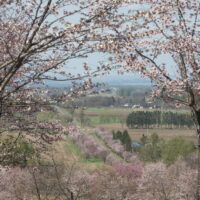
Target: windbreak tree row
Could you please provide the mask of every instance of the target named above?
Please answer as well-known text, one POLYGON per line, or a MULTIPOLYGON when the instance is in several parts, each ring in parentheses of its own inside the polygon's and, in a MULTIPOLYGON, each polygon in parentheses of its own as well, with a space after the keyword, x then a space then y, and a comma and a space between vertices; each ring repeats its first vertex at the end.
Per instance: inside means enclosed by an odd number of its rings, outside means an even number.
POLYGON ((189 114, 185 113, 181 113, 169 111, 168 112, 156 111, 137 111, 130 113, 127 118, 126 123, 129 128, 181 128, 185 127, 190 128, 194 125, 192 120, 189 114))

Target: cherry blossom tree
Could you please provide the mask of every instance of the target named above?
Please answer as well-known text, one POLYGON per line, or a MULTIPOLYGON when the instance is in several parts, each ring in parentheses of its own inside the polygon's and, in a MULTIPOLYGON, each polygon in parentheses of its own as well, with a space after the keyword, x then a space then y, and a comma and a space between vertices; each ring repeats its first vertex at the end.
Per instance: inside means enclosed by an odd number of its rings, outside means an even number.
MULTIPOLYGON (((0 145, 4 144, 1 140, 3 134, 8 132, 13 133, 18 132, 18 135, 30 135, 29 139, 31 143, 37 143, 41 145, 43 141, 49 143, 60 138, 60 135, 52 134, 56 132, 60 133, 65 131, 59 122, 49 123, 38 123, 34 114, 42 109, 49 109, 48 102, 56 99, 51 97, 50 92, 46 87, 46 82, 49 81, 71 82, 71 90, 64 91, 56 100, 62 101, 68 98, 73 98, 82 94, 100 84, 93 84, 91 78, 106 72, 107 68, 106 65, 100 65, 92 70, 84 60, 88 55, 92 55, 95 49, 94 45, 100 41, 100 36, 98 32, 99 27, 94 27, 92 20, 104 15, 109 15, 109 11, 115 8, 117 1, 112 5, 107 5, 107 2, 103 0, 98 1, 58 0, 1 0, 0 3, 0 103, 0 145), (82 63, 78 68, 77 74, 72 73, 70 69, 73 61, 79 59, 82 63)), ((0 155, 0 161, 4 160, 4 155, 6 155, 6 148, 0 155)), ((8 147, 16 145, 14 143, 8 147)))
POLYGON ((138 190, 139 192, 139 196, 141 193, 140 199, 184 199, 191 200, 196 199, 195 191, 196 189, 195 184, 196 186, 196 181, 193 180, 195 180, 197 175, 197 171, 192 169, 188 167, 187 168, 187 164, 180 160, 168 168, 167 169, 166 165, 160 162, 155 164, 149 164, 145 166, 143 170, 141 179, 139 181, 139 186, 138 190))
POLYGON ((119 164, 114 166, 115 169, 118 174, 123 177, 127 177, 129 179, 134 179, 131 181, 135 181, 137 183, 138 180, 142 174, 142 171, 143 167, 141 163, 133 163, 135 164, 129 163, 121 163, 119 164))
POLYGON ((113 155, 109 156, 110 155, 108 150, 104 147, 97 141, 95 139, 92 135, 89 135, 81 131, 80 127, 77 126, 73 124, 70 124, 68 127, 68 137, 70 137, 75 145, 77 145, 81 150, 86 158, 91 158, 96 157, 101 159, 105 162, 109 161, 108 162, 110 163, 108 158, 110 157, 114 160, 113 155))
POLYGON ((102 27, 107 27, 101 32, 108 40, 102 40, 100 44, 97 44, 96 48, 103 52, 108 52, 110 55, 110 59, 113 68, 119 67, 119 73, 130 72, 138 72, 141 76, 150 78, 154 86, 153 95, 175 104, 189 106, 196 125, 198 141, 199 160, 198 191, 198 199, 200 199, 200 65, 200 51, 200 23, 199 16, 200 4, 199 0, 177 0, 173 1, 169 0, 124 0, 113 15, 113 19, 105 18, 101 20, 94 19, 94 23, 102 24, 102 27))
POLYGON ((98 68, 93 70, 85 63, 80 66, 77 74, 74 74, 69 70, 72 60, 85 58, 90 54, 94 53, 94 45, 100 40, 98 34, 98 28, 93 26, 91 20, 107 14, 109 15, 109 10, 117 6, 115 4, 107 6, 104 0, 99 1, 55 0, 44 0, 32 1, 27 0, 23 1, 1 1, 0 8, 0 16, 1 20, 0 25, 0 34, 1 38, 0 43, 1 48, 0 53, 1 60, 0 63, 0 85, 1 115, 6 115, 8 108, 14 105, 21 105, 28 111, 33 111, 31 102, 35 99, 33 106, 39 101, 49 101, 48 91, 42 90, 40 86, 48 80, 55 81, 80 81, 77 83, 73 82, 72 87, 74 87, 73 91, 67 91, 58 98, 65 101, 67 97, 82 94, 87 90, 92 88, 97 85, 93 84, 90 78, 92 76, 97 76, 97 72, 101 70, 105 71, 107 66, 98 66, 98 68))
POLYGON ((2 168, 1 166, 0 171, 0 199, 4 199, 13 200, 29 198, 30 200, 32 197, 32 189, 33 185, 31 177, 31 175, 28 171, 27 169, 13 168, 2 168))
MULTIPOLYGON (((0 53, 1 59, 0 67, 1 73, 0 92, 1 96, 1 100, 5 100, 14 96, 16 101, 18 100, 22 101, 22 95, 26 97, 26 101, 30 100, 34 93, 42 92, 36 88, 33 90, 26 86, 32 84, 43 84, 45 80, 62 81, 69 81, 80 80, 95 74, 98 70, 90 72, 89 67, 85 62, 83 66, 85 73, 81 76, 81 68, 76 76, 69 72, 69 61, 79 58, 83 58, 94 51, 92 43, 96 41, 95 34, 96 28, 92 29, 92 24, 89 22, 103 13, 108 14, 108 10, 113 7, 107 7, 105 1, 88 1, 64 0, 60 1, 54 0, 31 1, 27 0, 25 1, 5 1, 1 5, 1 22, 0 26, 1 44, 1 49, 0 53)), ((84 81, 85 85, 80 89, 85 90, 93 86, 90 79, 84 81)), ((41 94, 38 98, 43 96, 41 94)))
POLYGON ((104 131, 99 130, 101 129, 95 129, 94 132, 95 136, 96 135, 103 140, 108 147, 109 147, 116 153, 122 157, 123 157, 123 152, 124 154, 125 150, 123 146, 119 140, 113 140, 112 134, 109 134, 111 133, 104 131))

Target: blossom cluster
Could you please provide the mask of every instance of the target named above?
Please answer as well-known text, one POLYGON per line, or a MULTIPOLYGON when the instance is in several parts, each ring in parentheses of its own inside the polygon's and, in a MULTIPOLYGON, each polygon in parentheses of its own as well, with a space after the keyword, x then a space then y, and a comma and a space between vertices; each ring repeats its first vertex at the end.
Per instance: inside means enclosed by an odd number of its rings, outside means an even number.
POLYGON ((119 160, 107 149, 97 142, 97 140, 91 135, 84 133, 80 130, 80 128, 75 125, 71 124, 68 128, 68 135, 76 146, 78 146, 86 157, 87 158, 97 157, 110 164, 114 164, 119 162, 119 160))

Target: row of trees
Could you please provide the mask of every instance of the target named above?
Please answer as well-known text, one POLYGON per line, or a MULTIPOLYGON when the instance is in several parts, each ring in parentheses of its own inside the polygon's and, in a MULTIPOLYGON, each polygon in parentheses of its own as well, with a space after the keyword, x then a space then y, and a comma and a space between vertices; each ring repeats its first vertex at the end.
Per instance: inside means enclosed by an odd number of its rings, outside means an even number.
POLYGON ((122 144, 123 144, 126 151, 132 152, 132 141, 129 135, 127 130, 122 131, 124 132, 118 131, 112 131, 114 141, 115 140, 120 140, 122 144))
POLYGON ((81 151, 86 158, 94 158, 94 157, 102 159, 103 161, 112 165, 118 163, 119 161, 111 152, 98 143, 92 135, 84 134, 80 129, 80 128, 72 124, 69 127, 69 133, 68 135, 76 146, 81 149, 81 151))
MULTIPOLYGON (((126 145, 125 145, 121 142, 122 137, 120 137, 121 139, 118 138, 118 140, 116 137, 118 137, 115 133, 115 139, 114 139, 112 134, 104 130, 96 129, 94 132, 95 136, 96 135, 105 142, 105 143, 111 150, 117 154, 122 158, 128 162, 135 162, 136 159, 137 161, 137 156, 126 149, 126 145)), ((125 131, 125 138, 124 143, 126 139, 127 140, 128 137, 125 131)), ((130 142, 127 147, 127 148, 129 147, 130 149, 130 142)), ((119 134, 119 135, 123 135, 120 131, 119 134)))
POLYGON ((171 128, 177 128, 186 127, 191 128, 194 124, 189 114, 185 113, 168 111, 135 111, 131 113, 130 113, 127 118, 126 121, 127 126, 130 128, 156 128, 160 127, 171 128))
POLYGON ((134 99, 138 100, 140 100, 136 98, 143 98, 149 94, 150 96, 151 88, 147 86, 122 86, 118 88, 117 89, 116 94, 119 96, 124 97, 122 98, 128 97, 132 97, 133 101, 134 99))

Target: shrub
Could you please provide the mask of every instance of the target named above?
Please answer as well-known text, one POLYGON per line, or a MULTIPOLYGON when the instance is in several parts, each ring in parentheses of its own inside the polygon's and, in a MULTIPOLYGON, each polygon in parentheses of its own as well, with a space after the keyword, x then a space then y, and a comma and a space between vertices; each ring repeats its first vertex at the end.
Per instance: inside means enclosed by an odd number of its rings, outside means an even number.
POLYGON ((149 162, 155 162, 161 159, 162 151, 162 150, 164 143, 163 139, 159 138, 159 136, 155 133, 148 137, 147 140, 146 144, 142 146, 139 150, 139 156, 141 160, 149 162))
POLYGON ((191 153, 195 151, 195 146, 193 142, 186 140, 180 137, 175 137, 169 140, 165 140, 161 138, 156 134, 155 133, 150 136, 151 137, 146 137, 145 142, 139 149, 139 153, 138 154, 141 160, 149 162, 156 162, 160 160, 163 160, 167 165, 171 165, 172 164, 179 158, 185 158, 191 153))
POLYGON ((175 137, 166 142, 162 149, 162 158, 166 164, 171 164, 175 162, 178 157, 184 158, 189 154, 195 151, 196 148, 195 147, 194 143, 190 141, 188 141, 180 137, 175 137))

